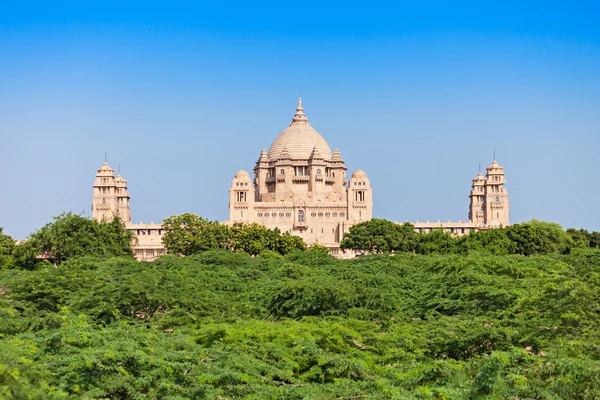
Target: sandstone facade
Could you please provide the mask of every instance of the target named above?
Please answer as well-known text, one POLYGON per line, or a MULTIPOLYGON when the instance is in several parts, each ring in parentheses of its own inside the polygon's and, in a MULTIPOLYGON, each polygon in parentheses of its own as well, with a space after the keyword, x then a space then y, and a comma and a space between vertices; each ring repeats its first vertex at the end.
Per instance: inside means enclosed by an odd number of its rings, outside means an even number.
POLYGON ((254 168, 254 180, 247 171, 238 171, 233 178, 229 192, 229 224, 238 223, 257 223, 302 237, 307 244, 319 243, 329 248, 335 253, 344 234, 354 224, 370 220, 372 216, 373 205, 371 185, 366 173, 361 170, 354 171, 348 179, 346 166, 338 149, 332 151, 326 140, 310 124, 302 106, 301 99, 298 99, 298 106, 289 126, 281 132, 271 145, 268 152, 263 148, 254 168))
MULTIPOLYGON (((327 247, 335 254, 339 254, 339 246, 344 234, 354 225, 372 219, 373 202, 371 182, 364 171, 356 170, 348 178, 345 163, 338 149, 332 150, 324 137, 311 126, 302 106, 300 98, 290 125, 280 133, 271 145, 268 152, 262 149, 254 168, 254 179, 245 170, 238 171, 233 178, 229 192, 229 220, 224 223, 257 223, 302 237, 308 245, 318 243, 327 247)), ((161 224, 135 224, 131 223, 130 200, 126 180, 105 162, 97 171, 92 202, 92 217, 97 220, 108 220, 118 216, 134 235, 133 251, 137 260, 152 260, 166 252, 161 240, 164 233, 161 224)), ((509 225, 509 204, 504 169, 494 160, 486 170, 486 177, 479 173, 472 181, 469 210, 469 221, 465 222, 414 222, 415 230, 421 233, 428 233, 439 228, 456 235, 467 234, 471 231, 509 225)))

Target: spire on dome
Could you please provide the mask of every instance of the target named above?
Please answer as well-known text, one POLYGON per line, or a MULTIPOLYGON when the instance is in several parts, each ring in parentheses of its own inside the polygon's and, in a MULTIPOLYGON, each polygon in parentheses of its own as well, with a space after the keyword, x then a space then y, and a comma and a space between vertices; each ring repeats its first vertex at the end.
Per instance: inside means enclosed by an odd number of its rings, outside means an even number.
POLYGON ((337 147, 334 151, 332 158, 332 161, 343 162, 343 160, 340 153, 338 148, 337 147))
POLYGON ((301 97, 298 97, 298 105, 296 109, 296 113, 292 119, 292 123, 303 122, 308 122, 307 116, 304 114, 302 105, 302 101, 301 97))
POLYGON ((263 148, 260 154, 258 161, 258 163, 264 163, 269 162, 269 160, 265 149, 263 148))
POLYGON ((317 159, 322 161, 323 157, 317 147, 318 146, 315 146, 312 151, 310 158, 310 159, 317 160, 317 159))
POLYGON ((101 172, 108 173, 114 173, 114 169, 111 168, 107 162, 108 161, 104 161, 103 165, 97 170, 99 174, 101 172))
POLYGON ((480 170, 478 174, 475 178, 472 179, 473 182, 481 182, 479 181, 483 182, 485 179, 480 170))

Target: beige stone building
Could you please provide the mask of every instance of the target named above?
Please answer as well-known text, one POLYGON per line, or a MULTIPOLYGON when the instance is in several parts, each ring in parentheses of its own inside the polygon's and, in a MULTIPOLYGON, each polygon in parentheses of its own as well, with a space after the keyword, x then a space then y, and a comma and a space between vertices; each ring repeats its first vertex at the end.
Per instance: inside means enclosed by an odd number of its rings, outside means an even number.
POLYGON ((506 181, 503 167, 494 160, 491 165, 486 168, 486 176, 484 177, 480 172, 472 181, 471 191, 469 196, 470 200, 468 221, 450 222, 429 222, 431 221, 413 223, 417 232, 424 233, 428 233, 435 229, 443 229, 448 232, 459 235, 467 234, 472 230, 481 230, 510 225, 509 220, 509 205, 507 189, 504 186, 506 181))
POLYGON ((137 224, 132 224, 131 220, 130 203, 130 197, 127 188, 127 182, 119 173, 115 178, 115 170, 105 161, 101 168, 97 170, 96 178, 93 186, 92 217, 99 221, 106 220, 110 221, 117 215, 125 225, 126 229, 134 233, 134 240, 132 246, 135 257, 139 260, 152 260, 161 255, 165 255, 165 248, 162 242, 162 236, 164 233, 161 224, 156 224, 152 222, 148 224, 141 223, 137 224))
POLYGON ((247 171, 239 171, 234 175, 229 192, 229 223, 257 223, 302 237, 307 244, 319 243, 337 252, 342 237, 352 225, 371 219, 373 206, 372 191, 369 179, 364 171, 356 170, 348 179, 346 166, 338 149, 332 151, 326 140, 311 126, 303 109, 301 99, 298 99, 298 106, 290 124, 272 143, 268 152, 263 148, 254 168, 254 180, 247 171))
MULTIPOLYGON (((347 178, 347 169, 338 148, 332 151, 326 140, 311 126, 303 109, 301 99, 298 99, 298 106, 290 124, 273 142, 268 151, 262 150, 254 168, 254 179, 245 170, 238 171, 233 178, 229 192, 229 220, 224 223, 257 223, 302 237, 307 244, 319 243, 331 249, 334 254, 339 254, 339 246, 344 234, 354 225, 372 219, 373 204, 371 183, 364 171, 356 170, 347 178)), ((130 199, 126 180, 105 162, 97 171, 92 204, 92 217, 99 221, 120 217, 127 229, 134 233, 133 251, 137 260, 152 260, 166 252, 161 238, 164 234, 161 224, 131 224, 130 199)), ((471 231, 509 225, 509 206, 504 169, 494 160, 486 170, 485 178, 480 172, 472 181, 468 221, 449 222, 414 222, 415 230, 421 233, 427 233, 440 228, 457 235, 467 234, 471 231)))

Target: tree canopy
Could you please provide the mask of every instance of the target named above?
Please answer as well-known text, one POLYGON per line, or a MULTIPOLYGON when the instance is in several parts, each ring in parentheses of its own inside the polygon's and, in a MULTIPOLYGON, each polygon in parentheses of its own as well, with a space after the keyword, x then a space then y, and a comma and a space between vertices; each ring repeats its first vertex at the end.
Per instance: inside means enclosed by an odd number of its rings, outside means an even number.
POLYGON ((89 256, 102 257, 106 258, 111 257, 127 256, 132 257, 131 243, 133 236, 131 232, 127 231, 121 221, 117 218, 110 222, 101 222, 76 214, 66 212, 54 218, 54 220, 30 235, 27 240, 14 248, 13 253, 15 264, 23 269, 34 269, 42 262, 41 258, 53 264, 58 265, 71 258, 89 256))
POLYGON ((3 233, 3 229, 4 228, 0 227, 0 269, 7 268, 11 268, 14 263, 13 258, 13 254, 16 244, 15 240, 10 236, 3 233))
POLYGON ((600 247, 600 233, 570 229, 565 232, 559 224, 534 220, 509 226, 471 232, 463 236, 457 236, 438 228, 427 234, 419 234, 414 232, 414 227, 408 223, 401 225, 383 219, 373 219, 368 221, 352 226, 342 241, 341 248, 345 250, 353 250, 359 253, 406 252, 411 252, 419 254, 467 254, 474 251, 481 251, 499 255, 517 254, 529 256, 534 255, 556 253, 563 254, 577 248, 600 247))
POLYGON ((162 228, 166 231, 162 240, 169 254, 184 256, 195 254, 206 250, 222 248, 227 248, 229 239, 228 232, 228 228, 217 221, 210 221, 202 217, 188 213, 172 216, 163 220, 162 228))
POLYGON ((58 399, 65 398, 194 398, 433 399, 503 399, 507 398, 566 399, 594 399, 600 397, 600 332, 597 328, 600 291, 600 249, 574 249, 568 254, 531 255, 498 255, 475 252, 465 255, 376 254, 340 261, 317 249, 274 257, 257 257, 225 250, 210 250, 186 257, 165 256, 154 262, 138 262, 130 258, 70 258, 58 267, 39 270, 0 270, 0 398, 58 399))
POLYGON ((349 233, 345 235, 340 245, 341 249, 351 249, 358 252, 383 253, 383 252, 402 251, 410 252, 415 251, 419 239, 418 235, 414 230, 414 226, 409 223, 399 225, 388 220, 375 218, 368 221, 354 225, 349 229, 349 233))
POLYGON ((229 226, 221 224, 217 221, 210 221, 202 217, 192 214, 183 214, 169 217, 162 222, 164 231, 163 242, 169 255, 187 256, 200 253, 208 250, 225 249, 237 252, 244 252, 254 256, 267 252, 274 252, 284 255, 295 250, 306 250, 306 245, 300 237, 285 233, 281 234, 280 229, 269 229, 259 224, 243 224, 239 223, 229 226))

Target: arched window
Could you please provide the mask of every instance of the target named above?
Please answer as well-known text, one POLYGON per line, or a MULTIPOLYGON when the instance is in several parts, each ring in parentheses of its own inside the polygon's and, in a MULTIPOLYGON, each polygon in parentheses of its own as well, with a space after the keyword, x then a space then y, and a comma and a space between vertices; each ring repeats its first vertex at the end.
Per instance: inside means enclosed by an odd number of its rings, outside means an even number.
POLYGON ((321 169, 317 169, 316 172, 317 175, 321 175, 321 169))
POLYGON ((304 216, 304 212, 303 210, 299 210, 298 213, 298 222, 300 223, 304 223, 305 219, 304 216))
POLYGON ((280 169, 280 175, 284 175, 285 173, 284 169, 280 169))
POLYGON ((498 197, 496 197, 496 202, 500 202, 500 198, 498 197))
POLYGON ((102 200, 102 204, 106 204, 106 200, 104 197, 102 200))

